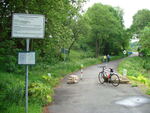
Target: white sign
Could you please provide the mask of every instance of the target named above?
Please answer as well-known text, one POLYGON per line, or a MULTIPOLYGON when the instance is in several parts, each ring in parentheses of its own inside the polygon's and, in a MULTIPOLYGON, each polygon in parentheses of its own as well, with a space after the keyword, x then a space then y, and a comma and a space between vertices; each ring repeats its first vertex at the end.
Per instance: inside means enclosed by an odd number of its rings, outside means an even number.
POLYGON ((35 52, 19 52, 18 57, 18 64, 21 64, 26 65, 31 64, 29 65, 35 64, 35 52))
POLYGON ((126 54, 127 53, 125 49, 123 52, 123 54, 126 54))
POLYGON ((12 29, 12 37, 19 38, 44 38, 45 24, 45 19, 44 15, 29 14, 25 14, 15 13, 14 15, 13 13, 12 29))
POLYGON ((123 69, 123 76, 126 76, 127 74, 127 70, 125 69, 123 69))

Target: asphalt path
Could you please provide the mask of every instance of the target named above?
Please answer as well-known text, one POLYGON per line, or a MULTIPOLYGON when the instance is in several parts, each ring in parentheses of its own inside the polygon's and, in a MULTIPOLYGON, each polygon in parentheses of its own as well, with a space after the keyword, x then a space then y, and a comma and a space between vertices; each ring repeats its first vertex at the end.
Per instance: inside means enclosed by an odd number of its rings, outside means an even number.
MULTIPOLYGON (((108 83, 100 84, 98 81, 98 77, 97 77, 100 70, 98 67, 98 65, 94 65, 84 69, 83 76, 83 80, 80 80, 79 83, 75 84, 68 84, 66 83, 67 79, 67 77, 63 80, 59 87, 58 86, 55 90, 54 102, 50 105, 48 107, 48 113, 150 113, 150 97, 146 95, 143 94, 138 87, 133 87, 132 88, 130 84, 121 84, 117 87, 111 86, 113 85, 108 83)), ((115 69, 115 71, 118 65, 118 63, 122 60, 115 60, 117 61, 112 61, 107 64, 107 66, 115 69)), ((80 75, 80 71, 72 74, 79 75, 80 75)), ((106 64, 102 64, 100 65, 104 65, 106 64)))

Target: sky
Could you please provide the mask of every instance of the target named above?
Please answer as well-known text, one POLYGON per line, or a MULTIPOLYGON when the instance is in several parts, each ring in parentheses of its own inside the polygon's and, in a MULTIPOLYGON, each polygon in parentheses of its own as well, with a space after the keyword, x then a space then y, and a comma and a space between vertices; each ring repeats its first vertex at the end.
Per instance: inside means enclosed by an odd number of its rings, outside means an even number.
POLYGON ((87 10, 89 6, 90 7, 95 3, 101 3, 106 5, 110 5, 114 7, 115 7, 119 6, 122 10, 123 8, 124 13, 123 17, 124 21, 124 24, 126 28, 129 28, 130 27, 132 23, 132 19, 133 15, 137 13, 138 10, 143 9, 149 9, 150 11, 150 0, 87 0, 87 1, 84 6, 83 9, 83 10, 87 10))

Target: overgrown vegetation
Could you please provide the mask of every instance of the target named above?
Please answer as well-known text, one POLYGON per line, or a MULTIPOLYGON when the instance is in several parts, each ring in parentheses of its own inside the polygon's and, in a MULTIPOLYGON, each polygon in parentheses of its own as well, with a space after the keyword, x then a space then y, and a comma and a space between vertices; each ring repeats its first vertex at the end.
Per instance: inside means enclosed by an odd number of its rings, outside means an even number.
POLYGON ((139 85, 137 84, 143 84, 147 87, 144 88, 148 87, 146 93, 149 94, 150 90, 150 58, 148 57, 149 58, 145 57, 130 57, 132 58, 128 58, 121 62, 119 65, 118 69, 121 74, 123 73, 123 69, 126 69, 127 71, 127 75, 130 80, 132 80, 132 86, 134 87, 139 85))
POLYGON ((65 75, 72 72, 80 69, 80 65, 88 66, 94 64, 100 63, 102 58, 100 56, 105 54, 109 54, 110 56, 115 55, 115 57, 111 57, 112 60, 119 58, 118 55, 121 55, 123 50, 128 46, 129 35, 125 29, 123 23, 123 13, 120 8, 116 8, 98 3, 93 5, 88 11, 83 14, 81 14, 83 3, 87 0, 42 0, 44 1, 36 0, 23 1, 17 0, 2 0, 0 3, 0 79, 0 112, 5 113, 20 113, 24 112, 24 81, 25 77, 24 75, 25 71, 24 66, 19 66, 17 63, 17 53, 25 50, 25 40, 21 39, 17 39, 11 38, 11 31, 12 17, 13 13, 24 13, 28 12, 30 14, 41 14, 45 16, 45 35, 43 40, 30 40, 30 50, 36 52, 36 66, 30 66, 29 79, 29 113, 42 113, 42 106, 52 101, 52 96, 54 93, 53 88, 58 84, 60 79, 65 75), (65 56, 60 49, 66 48, 68 51, 65 62, 63 62, 65 56))
POLYGON ((138 50, 142 56, 150 56, 150 42, 149 44, 150 38, 150 10, 146 9, 141 9, 143 10, 139 10, 133 17, 133 23, 130 29, 130 30, 134 36, 135 34, 137 39, 138 37, 139 41, 138 45, 138 50))
POLYGON ((132 50, 137 49, 139 53, 140 54, 138 55, 143 57, 139 57, 129 58, 124 61, 120 64, 119 71, 122 72, 120 71, 124 68, 128 70, 128 77, 135 82, 139 82, 137 83, 133 83, 133 86, 137 86, 138 83, 141 83, 148 87, 148 90, 145 92, 148 94, 150 94, 150 42, 149 44, 150 38, 150 10, 146 9, 140 9, 133 17, 133 22, 129 30, 133 37, 139 39, 139 41, 138 43, 134 43, 134 47, 136 48, 129 48, 132 50))
POLYGON ((98 3, 96 4, 95 4, 87 10, 87 11, 83 16, 84 22, 86 26, 88 32, 87 33, 82 35, 84 38, 85 39, 80 40, 80 41, 82 48, 87 49, 91 48, 90 49, 95 52, 95 56, 97 56, 105 54, 117 55, 121 53, 123 50, 127 48, 129 40, 129 36, 127 32, 127 30, 125 30, 123 23, 123 11, 119 7, 115 7, 115 8, 111 6, 100 4, 102 3, 98 3), (86 40, 85 38, 86 37, 86 40))
MULTIPOLYGON (((37 64, 34 66, 29 68, 29 113, 42 113, 42 106, 47 104, 51 102, 53 100, 52 97, 54 94, 53 88, 57 85, 58 85, 60 80, 66 75, 80 69, 82 64, 86 67, 90 65, 101 63, 101 58, 88 57, 88 53, 86 53, 82 51, 78 52, 79 51, 71 51, 70 56, 65 62, 60 62, 56 64, 51 65, 49 64, 37 64)), ((2 72, 0 72, 0 99, 0 111, 3 113, 23 113, 24 111, 24 106, 25 102, 24 91, 25 72, 22 72, 18 74, 14 73, 2 72)), ((112 56, 111 59, 119 59, 120 57, 112 56)))
MULTIPOLYGON (((64 77, 64 75, 65 75, 72 72, 76 70, 79 70, 80 68, 81 63, 85 66, 87 66, 93 64, 99 63, 102 62, 98 59, 94 58, 85 58, 86 54, 82 52, 79 53, 74 51, 70 53, 72 54, 71 55, 70 60, 65 61, 67 62, 60 62, 56 64, 52 65, 48 64, 42 65, 44 64, 39 64, 31 68, 30 66, 29 81, 29 113, 41 113, 42 111, 42 106, 47 104, 51 102, 52 100, 52 96, 54 93, 53 88, 59 83, 60 79, 64 77), (51 76, 48 76, 48 73, 51 73, 51 76), (72 59, 73 58, 73 60, 71 60, 72 59)), ((22 72, 19 74, 14 73, 0 72, 0 98, 0 106, 1 110, 0 111, 3 113, 20 113, 24 112, 24 106, 25 100, 24 93, 24 86, 25 74, 26 73, 22 72)))
POLYGON ((96 53, 93 55, 97 57, 100 55, 107 54, 114 55, 118 55, 127 47, 129 38, 125 29, 123 25, 123 12, 120 8, 116 8, 98 3, 93 5, 88 11, 81 15, 80 11, 82 11, 82 5, 87 0, 64 0, 66 1, 60 0, 46 0, 42 1, 36 0, 31 0, 27 2, 18 0, 14 0, 8 1, 2 0, 0 3, 0 33, 0 65, 5 71, 10 72, 18 72, 17 57, 17 53, 20 51, 24 51, 25 47, 25 40, 21 39, 15 39, 11 38, 11 29, 12 17, 13 13, 25 13, 27 10, 29 14, 43 14, 46 20, 45 25, 45 35, 43 40, 32 40, 31 38, 30 45, 30 50, 36 52, 36 61, 45 63, 49 62, 54 64, 58 62, 63 60, 63 56, 61 53, 61 49, 64 48, 68 49, 68 54, 70 54, 70 50, 74 48, 88 52, 90 57, 91 53, 96 53))

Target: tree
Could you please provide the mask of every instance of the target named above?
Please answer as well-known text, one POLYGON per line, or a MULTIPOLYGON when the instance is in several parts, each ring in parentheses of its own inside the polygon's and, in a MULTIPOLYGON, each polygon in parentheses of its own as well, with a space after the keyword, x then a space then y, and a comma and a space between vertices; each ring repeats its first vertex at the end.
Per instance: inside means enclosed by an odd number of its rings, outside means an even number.
POLYGON ((149 52, 150 47, 149 43, 150 39, 150 33, 149 35, 150 29, 150 10, 146 9, 141 9, 143 10, 139 10, 133 17, 133 23, 131 27, 132 34, 135 34, 136 33, 138 37, 136 37, 140 39, 139 42, 139 46, 140 44, 139 48, 139 52, 145 53, 143 54, 147 56, 149 56, 150 54, 150 50, 149 52))
POLYGON ((150 10, 146 9, 141 9, 143 10, 139 10, 133 17, 133 23, 131 27, 131 29, 133 33, 138 33, 136 34, 140 33, 140 31, 144 29, 145 25, 146 27, 150 21, 150 10))
MULTIPOLYGON (((43 40, 34 40, 34 43, 31 39, 31 46, 30 44, 31 50, 32 50, 36 51, 39 56, 38 59, 39 60, 41 59, 42 61, 51 62, 49 63, 55 62, 61 59, 61 56, 60 49, 64 47, 68 48, 72 42, 72 30, 70 27, 71 22, 69 21, 73 21, 76 15, 77 16, 78 15, 81 8, 82 4, 85 0, 34 0, 1 0, 0 3, 0 54, 0 61, 2 58, 3 62, 5 57, 6 62, 9 57, 10 59, 12 55, 13 59, 17 60, 17 51, 24 50, 25 46, 25 40, 16 39, 12 39, 11 36, 11 32, 12 14, 15 13, 25 13, 28 11, 29 14, 41 14, 45 15, 46 21, 45 32, 45 36, 43 40), (7 47, 7 52, 6 50, 7 47)), ((15 62, 11 63, 13 61, 8 61, 12 64, 17 64, 15 62)), ((76 25, 78 24, 73 24, 76 25)))
POLYGON ((110 6, 99 4, 101 3, 96 3, 98 4, 94 4, 91 8, 90 7, 87 11, 83 16, 89 19, 88 24, 89 24, 91 29, 88 37, 90 42, 89 44, 91 48, 95 49, 96 56, 98 57, 100 53, 101 54, 111 54, 109 53, 115 54, 119 54, 119 53, 123 47, 122 48, 124 41, 123 39, 126 39, 122 36, 124 36, 124 27, 122 21, 123 23, 122 16, 122 10, 121 10, 118 8, 114 8, 110 6))
POLYGON ((143 52, 145 54, 143 55, 150 56, 150 42, 149 44, 150 40, 150 25, 146 27, 141 31, 140 36, 140 42, 139 40, 140 48, 140 52, 143 52))

